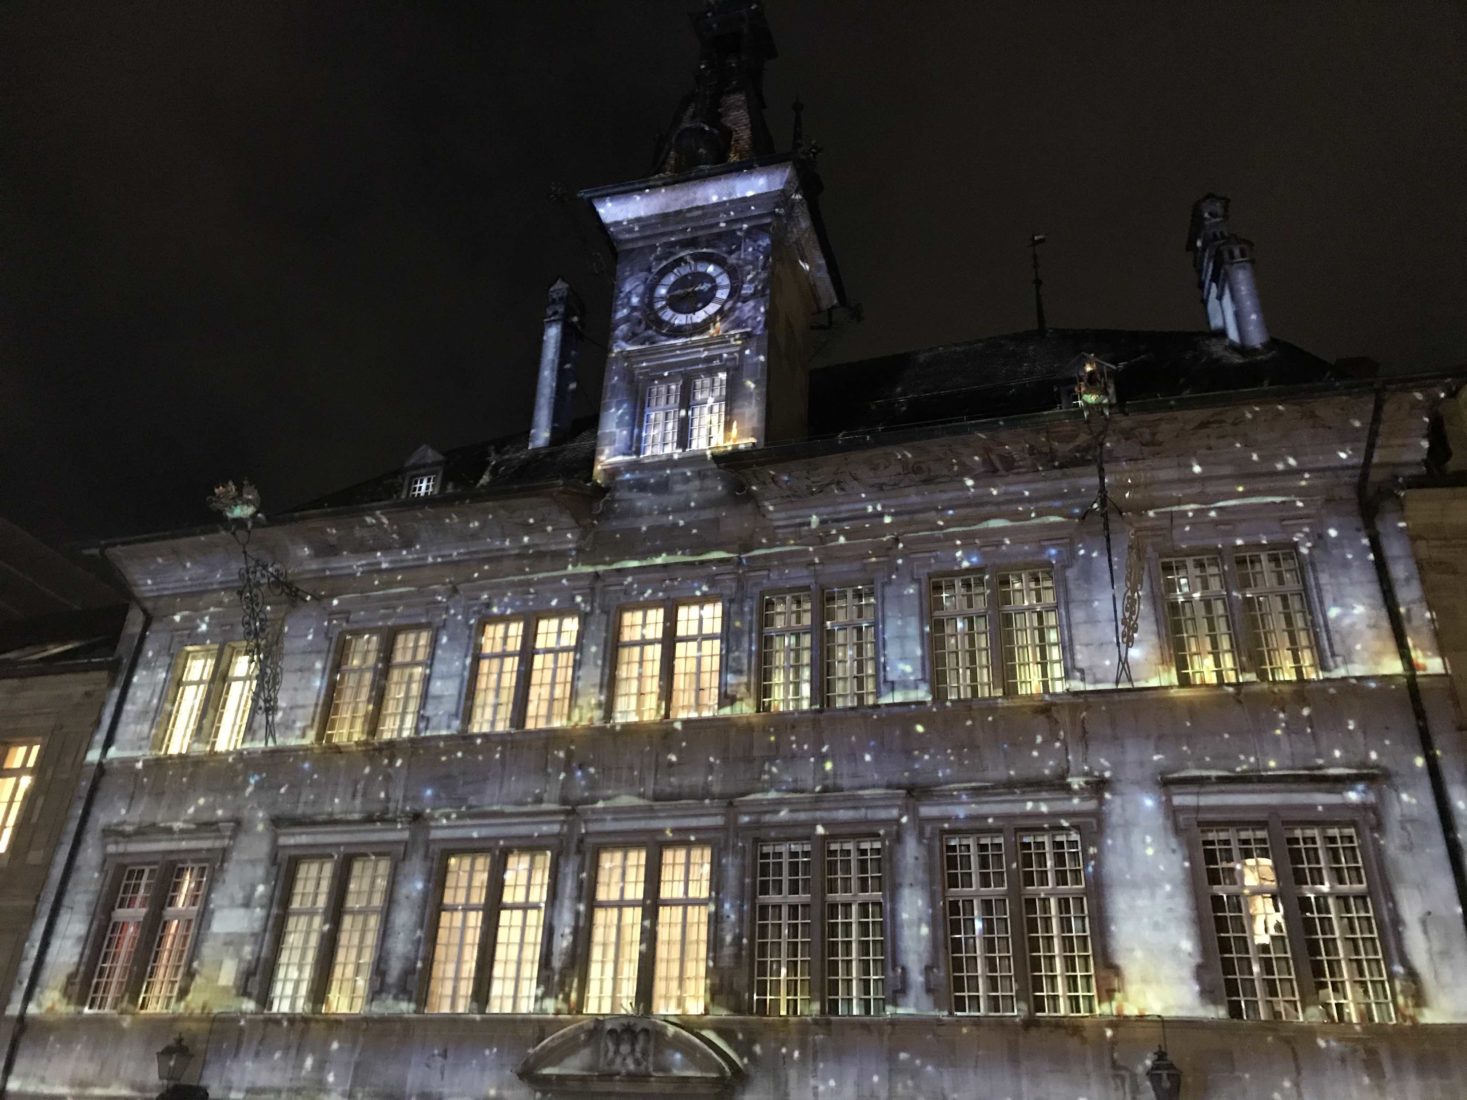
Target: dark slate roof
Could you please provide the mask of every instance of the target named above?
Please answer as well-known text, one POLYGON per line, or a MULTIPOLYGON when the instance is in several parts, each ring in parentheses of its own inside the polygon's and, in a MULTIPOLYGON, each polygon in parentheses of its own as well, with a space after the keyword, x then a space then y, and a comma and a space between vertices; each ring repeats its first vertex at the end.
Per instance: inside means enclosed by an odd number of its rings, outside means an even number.
POLYGON ((111 606, 59 612, 19 620, 0 622, 0 677, 13 674, 18 670, 64 665, 73 662, 110 659, 114 654, 127 612, 126 604, 115 603, 111 606))
POLYGON ((1057 408, 1073 388, 1077 364, 1090 355, 1118 369, 1115 376, 1118 402, 1340 380, 1344 375, 1331 364, 1282 340, 1258 351, 1241 351, 1216 334, 1191 332, 1069 329, 1016 333, 819 369, 811 374, 811 438, 960 419, 1011 416, 1057 408))
MULTIPOLYGON (((1090 355, 1114 367, 1118 403, 1346 380, 1347 372, 1283 340, 1257 351, 1241 351, 1212 333, 1074 329, 1006 334, 975 341, 820 368, 811 373, 810 439, 814 440, 849 433, 1020 415, 1060 408, 1072 392, 1077 364, 1090 355)), ((444 455, 444 493, 518 491, 551 484, 590 484, 595 448, 595 419, 578 421, 571 441, 556 447, 528 451, 526 434, 450 450, 444 455)), ((404 469, 398 469, 303 506, 295 511, 370 505, 396 500, 402 497, 404 469)))

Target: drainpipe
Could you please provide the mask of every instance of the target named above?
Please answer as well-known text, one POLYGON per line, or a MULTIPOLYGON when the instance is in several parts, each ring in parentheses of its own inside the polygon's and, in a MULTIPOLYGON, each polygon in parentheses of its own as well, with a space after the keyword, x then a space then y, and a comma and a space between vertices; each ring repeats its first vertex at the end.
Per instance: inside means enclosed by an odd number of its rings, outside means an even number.
POLYGON ((0 1069, 0 1100, 9 1095, 9 1084, 21 1038, 25 1030, 27 1013, 37 988, 57 921, 73 875, 75 865, 100 786, 105 764, 114 740, 151 623, 151 616, 140 606, 136 606, 142 621, 120 682, 112 711, 107 720, 102 743, 92 769, 51 900, 44 917, 33 960, 27 973, 23 991, 0 1069))
POLYGON ((1378 499, 1369 489, 1370 473, 1383 415, 1386 387, 1378 385, 1375 391, 1371 418, 1357 488, 1357 499, 1388 617, 1404 673, 1407 690, 1416 726, 1421 755, 1425 762, 1436 811, 1444 837, 1463 926, 1467 931, 1467 862, 1464 858, 1463 843, 1454 815, 1445 777, 1425 707, 1404 621, 1398 601, 1394 582, 1383 550, 1378 523, 1378 499))

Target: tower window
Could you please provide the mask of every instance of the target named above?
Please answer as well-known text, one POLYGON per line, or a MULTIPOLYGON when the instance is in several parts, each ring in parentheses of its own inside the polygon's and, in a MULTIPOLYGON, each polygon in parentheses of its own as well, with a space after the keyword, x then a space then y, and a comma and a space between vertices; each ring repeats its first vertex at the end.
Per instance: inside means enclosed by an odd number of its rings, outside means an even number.
POLYGON ((689 450, 706 450, 723 444, 727 383, 727 371, 721 369, 699 373, 687 372, 647 379, 642 389, 642 412, 639 454, 643 456, 669 455, 689 450))

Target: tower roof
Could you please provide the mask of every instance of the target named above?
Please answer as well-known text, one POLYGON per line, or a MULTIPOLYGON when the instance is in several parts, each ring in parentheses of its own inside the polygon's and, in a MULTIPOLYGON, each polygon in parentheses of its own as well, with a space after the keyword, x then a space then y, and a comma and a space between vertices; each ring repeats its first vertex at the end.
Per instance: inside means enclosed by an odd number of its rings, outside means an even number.
POLYGON ((683 98, 657 154, 653 175, 678 174, 717 165, 735 163, 774 152, 773 142, 763 115, 764 103, 762 80, 764 62, 778 55, 761 5, 753 0, 708 0, 705 9, 690 16, 701 46, 694 90, 683 98))

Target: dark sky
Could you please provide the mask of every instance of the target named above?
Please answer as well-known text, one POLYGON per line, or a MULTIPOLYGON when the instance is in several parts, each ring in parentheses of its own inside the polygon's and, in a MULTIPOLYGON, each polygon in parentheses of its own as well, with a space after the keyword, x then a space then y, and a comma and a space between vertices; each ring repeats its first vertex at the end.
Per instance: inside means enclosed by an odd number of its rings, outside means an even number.
MULTIPOLYGON (((547 197, 556 182, 572 190, 645 176, 655 136, 690 83, 697 48, 685 16, 696 0, 489 0, 473 3, 259 2, 6 2, 0 23, 0 514, 54 541, 86 540, 209 522, 203 499, 216 480, 250 475, 277 509, 396 466, 422 441, 446 449, 526 427, 545 287, 562 273, 590 305, 592 335, 603 340, 608 287, 590 271, 572 218, 547 197)), ((1256 241, 1263 308, 1273 332, 1328 358, 1369 354, 1399 373, 1467 362, 1467 5, 1453 2, 1122 2, 770 0, 770 19, 781 54, 767 74, 771 127, 784 143, 796 94, 805 100, 807 133, 821 145, 825 219, 851 297, 865 305, 866 322, 842 332, 824 358, 839 361, 1030 327, 1027 234, 1043 230, 1048 318, 1059 327, 1197 328, 1201 318, 1184 241, 1191 201, 1210 189, 1232 196, 1235 231, 1256 241)))

